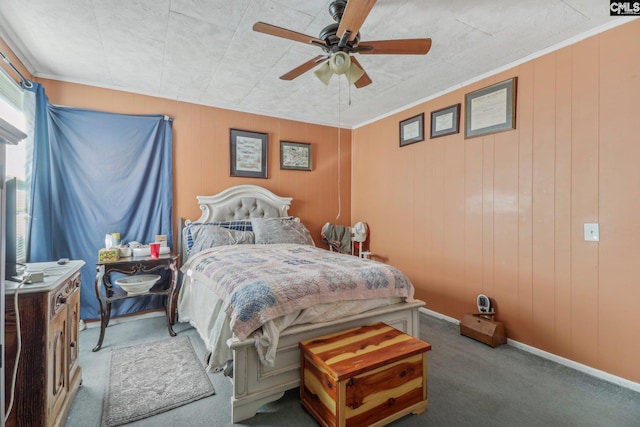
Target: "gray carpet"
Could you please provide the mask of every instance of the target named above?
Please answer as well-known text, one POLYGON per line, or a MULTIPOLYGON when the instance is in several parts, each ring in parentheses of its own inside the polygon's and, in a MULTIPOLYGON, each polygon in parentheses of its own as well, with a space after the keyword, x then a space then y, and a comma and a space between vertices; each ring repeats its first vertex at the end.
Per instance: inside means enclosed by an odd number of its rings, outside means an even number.
POLYGON ((114 349, 111 353, 102 419, 102 427, 115 427, 152 416, 209 396, 215 393, 214 389, 196 355, 187 336, 180 336, 155 342, 114 349))
MULTIPOLYGON (((495 349, 461 335, 457 325, 421 314, 421 337, 432 344, 433 348, 428 354, 428 392, 429 404, 426 411, 419 415, 409 415, 389 425, 394 427, 441 426, 578 426, 637 427, 640 419, 640 394, 565 367, 507 345, 495 349)), ((168 338, 164 316, 108 326, 103 347, 97 354, 90 351, 98 340, 99 328, 88 329, 80 333, 80 360, 83 370, 83 383, 73 404, 65 427, 99 427, 104 394, 108 357, 114 348, 168 338)), ((162 427, 166 426, 211 427, 230 426, 231 382, 221 374, 210 373, 209 378, 215 388, 216 394, 166 412, 131 423, 126 427, 162 427)), ((250 426, 318 426, 315 421, 300 404, 298 388, 287 392, 281 400, 263 406, 255 417, 240 424, 250 426)), ((179 336, 189 336, 202 364, 205 350, 196 331, 186 323, 173 326, 179 336)))

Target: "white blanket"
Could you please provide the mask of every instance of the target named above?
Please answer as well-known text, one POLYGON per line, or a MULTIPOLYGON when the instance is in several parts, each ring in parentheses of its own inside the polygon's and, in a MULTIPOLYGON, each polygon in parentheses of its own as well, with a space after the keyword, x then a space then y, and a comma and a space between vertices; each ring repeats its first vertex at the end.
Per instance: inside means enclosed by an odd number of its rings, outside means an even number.
POLYGON ((409 279, 396 268, 383 263, 328 251, 308 245, 292 244, 272 244, 268 245, 234 245, 217 247, 199 252, 185 263, 182 271, 210 288, 224 303, 224 310, 230 318, 230 325, 234 334, 242 341, 268 321, 325 303, 393 297, 401 297, 413 302, 414 289, 409 279))
MULTIPOLYGON (((229 324, 229 317, 224 313, 222 300, 206 287, 187 276, 183 281, 178 305, 179 321, 188 322, 197 330, 207 349, 212 353, 207 370, 221 370, 232 358, 232 353, 226 341, 234 337, 229 324)), ((256 350, 262 362, 268 366, 273 366, 275 359, 280 332, 289 326, 308 323, 315 323, 329 321, 364 312, 375 308, 394 304, 400 302, 403 298, 393 297, 368 300, 360 300, 318 305, 268 322, 251 336, 255 341, 256 350)))
MULTIPOLYGON (((232 358, 232 353, 227 344, 227 340, 234 337, 242 339, 232 331, 232 318, 229 314, 229 304, 206 276, 201 274, 203 267, 202 260, 216 253, 225 252, 236 253, 242 249, 226 249, 218 248, 200 253, 188 261, 182 269, 184 276, 179 298, 178 307, 179 319, 183 322, 189 322, 198 331, 208 350, 212 352, 208 369, 222 369, 232 358)), ((398 271, 387 265, 368 260, 363 260, 352 256, 333 253, 313 247, 323 255, 328 254, 332 257, 346 257, 337 264, 355 265, 361 271, 369 271, 370 267, 382 267, 388 276, 398 277, 398 288, 404 288, 401 293, 389 296, 377 292, 370 299, 363 295, 353 300, 353 291, 345 300, 328 303, 318 302, 316 298, 306 306, 288 310, 284 314, 267 319, 252 334, 259 355, 263 363, 272 366, 275 359, 280 332, 291 325, 331 321, 404 300, 413 300, 413 287, 408 279, 398 271)), ((315 270, 324 271, 328 268, 336 268, 333 265, 315 270)), ((219 257, 214 257, 214 262, 219 261, 219 257)), ((246 262, 241 268, 247 269, 246 262)), ((317 259, 314 265, 319 265, 317 259)), ((332 278, 340 276, 333 274, 332 278)))

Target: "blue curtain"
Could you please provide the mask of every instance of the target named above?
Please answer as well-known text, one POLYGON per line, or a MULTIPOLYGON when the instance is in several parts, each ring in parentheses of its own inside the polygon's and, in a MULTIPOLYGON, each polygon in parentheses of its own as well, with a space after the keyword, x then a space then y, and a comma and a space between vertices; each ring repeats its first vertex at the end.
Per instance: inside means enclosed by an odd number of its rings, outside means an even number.
MULTIPOLYGON (((172 119, 162 115, 127 115, 50 105, 41 85, 35 83, 36 101, 36 122, 31 199, 31 216, 28 235, 27 262, 34 262, 56 260, 60 258, 81 259, 87 262, 82 271, 81 306, 81 319, 96 319, 100 317, 94 286, 98 250, 104 246, 105 234, 118 231, 124 241, 151 242, 156 234, 167 234, 169 246, 173 244, 172 227, 172 119)), ((115 316, 161 307, 163 302, 160 296, 127 299, 113 304, 111 315, 115 316)))

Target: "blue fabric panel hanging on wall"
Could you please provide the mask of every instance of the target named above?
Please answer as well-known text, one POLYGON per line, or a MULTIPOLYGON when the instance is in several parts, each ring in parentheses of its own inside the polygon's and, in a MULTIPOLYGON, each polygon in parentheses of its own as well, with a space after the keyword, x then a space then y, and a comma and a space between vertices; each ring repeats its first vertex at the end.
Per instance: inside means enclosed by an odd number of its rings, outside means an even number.
MULTIPOLYGON (((29 262, 52 261, 63 257, 86 260, 82 272, 81 305, 81 319, 100 319, 100 313, 94 285, 98 250, 105 246, 105 233, 119 232, 123 241, 152 242, 156 234, 166 234, 169 246, 173 245, 172 226, 172 120, 164 115, 126 115, 49 105, 47 106, 48 126, 48 144, 36 144, 32 199, 32 217, 30 229, 29 262)), ((112 317, 160 307, 164 300, 159 296, 123 300, 112 305, 112 317)))

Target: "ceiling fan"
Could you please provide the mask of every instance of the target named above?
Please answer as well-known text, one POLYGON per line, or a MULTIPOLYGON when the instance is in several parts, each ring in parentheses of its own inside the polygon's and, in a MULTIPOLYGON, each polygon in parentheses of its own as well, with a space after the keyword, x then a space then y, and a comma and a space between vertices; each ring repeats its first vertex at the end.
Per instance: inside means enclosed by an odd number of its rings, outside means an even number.
POLYGON ((335 0, 329 6, 329 12, 336 22, 327 26, 320 32, 319 37, 310 36, 262 22, 254 23, 253 30, 259 32, 319 47, 323 50, 324 54, 317 56, 282 75, 279 79, 288 80, 293 80, 318 65, 324 64, 313 73, 327 86, 332 76, 344 74, 350 83, 354 84, 358 89, 373 83, 353 54, 404 54, 423 55, 428 53, 431 47, 431 38, 425 38, 371 41, 360 41, 360 29, 377 0, 335 0))

